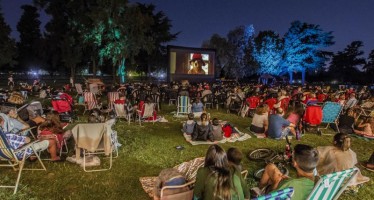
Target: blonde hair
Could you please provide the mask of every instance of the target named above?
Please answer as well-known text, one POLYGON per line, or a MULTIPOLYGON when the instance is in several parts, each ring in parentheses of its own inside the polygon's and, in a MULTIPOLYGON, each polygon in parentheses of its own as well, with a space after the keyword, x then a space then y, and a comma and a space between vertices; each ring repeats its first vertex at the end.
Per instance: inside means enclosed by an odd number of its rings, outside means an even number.
POLYGON ((269 110, 269 108, 267 104, 263 104, 259 106, 256 108, 256 114, 261 115, 267 113, 269 110))

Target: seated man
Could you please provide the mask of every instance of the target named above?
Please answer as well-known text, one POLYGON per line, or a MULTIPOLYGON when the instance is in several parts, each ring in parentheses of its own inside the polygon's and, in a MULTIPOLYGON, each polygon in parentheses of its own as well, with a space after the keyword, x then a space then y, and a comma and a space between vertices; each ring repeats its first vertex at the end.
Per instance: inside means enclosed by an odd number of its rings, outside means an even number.
POLYGON ((2 124, 1 126, 3 131, 6 132, 13 133, 17 133, 23 130, 30 128, 30 126, 26 123, 21 120, 22 119, 16 119, 19 117, 16 115, 16 111, 14 111, 13 109, 9 111, 8 115, 4 114, 5 113, 0 113, 0 117, 2 118, 2 124))
POLYGON ((287 120, 283 118, 284 112, 282 108, 277 108, 276 110, 276 114, 274 114, 270 115, 269 119, 268 136, 270 138, 277 139, 281 139, 285 137, 290 133, 292 133, 296 138, 296 133, 295 128, 294 130, 295 125, 291 123, 287 120))
POLYGON ((259 190, 265 189, 269 185, 269 189, 266 193, 277 190, 283 189, 289 187, 293 187, 294 189, 293 200, 305 200, 314 188, 314 180, 315 172, 319 157, 317 150, 310 146, 302 144, 297 144, 294 148, 294 152, 292 164, 296 168, 297 174, 297 178, 290 178, 283 175, 280 171, 275 165, 271 163, 267 165, 264 172, 259 184, 259 190))
MULTIPOLYGON (((28 143, 30 143, 31 139, 29 137, 25 136, 18 135, 11 133, 5 132, 3 128, 1 131, 0 129, 0 134, 5 134, 10 146, 13 150, 16 150, 20 148, 28 143)), ((44 150, 48 148, 49 144, 49 142, 47 141, 40 141, 32 145, 37 152, 44 150)), ((25 152, 27 157, 34 153, 31 148, 28 148, 26 151, 22 152, 18 152, 16 155, 18 159, 21 159, 23 156, 25 152)), ((0 119, 0 124, 2 128, 4 124, 4 120, 1 116, 0 119)))

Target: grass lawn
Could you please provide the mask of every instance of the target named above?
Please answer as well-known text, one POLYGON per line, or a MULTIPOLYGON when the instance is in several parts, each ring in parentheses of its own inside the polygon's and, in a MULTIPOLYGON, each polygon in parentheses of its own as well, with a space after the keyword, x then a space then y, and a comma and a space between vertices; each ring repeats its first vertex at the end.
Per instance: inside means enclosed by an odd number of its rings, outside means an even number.
MULTIPOLYGON (((165 117, 170 122, 166 123, 146 123, 141 128, 137 122, 129 125, 123 121, 117 121, 115 128, 118 133, 119 142, 123 145, 119 150, 119 157, 113 160, 113 168, 109 171, 89 173, 85 173, 80 166, 68 162, 52 163, 44 160, 48 172, 40 171, 24 171, 21 178, 19 189, 17 195, 12 195, 13 190, 1 188, 0 193, 0 199, 106 199, 145 200, 150 198, 143 190, 139 181, 139 177, 146 176, 157 176, 162 169, 174 166, 182 162, 205 155, 208 145, 193 146, 186 142, 180 130, 184 119, 173 118, 171 112, 175 110, 175 106, 162 105, 162 111, 158 114, 165 117), (185 150, 176 150, 177 145, 185 146, 185 150)), ((285 141, 277 141, 269 139, 262 139, 252 138, 243 142, 227 143, 220 145, 226 150, 230 147, 237 147, 245 154, 257 148, 266 147, 279 151, 283 151, 285 147, 285 141)), ((363 186, 357 194, 345 193, 339 199, 374 199, 374 173, 361 169, 363 174, 370 177, 371 181, 363 186)), ((250 125, 250 118, 242 118, 232 114, 228 114, 223 110, 209 110, 211 116, 234 123, 243 132, 249 132, 244 129, 250 125)), ((373 150, 374 140, 369 141, 353 138, 352 149, 357 153, 359 161, 367 161, 373 150)), ((302 143, 315 146, 331 144, 332 136, 318 136, 314 134, 306 134, 301 141, 292 140, 292 145, 302 143)), ((242 166, 249 171, 248 182, 251 186, 256 185, 251 175, 256 170, 264 166, 264 164, 251 161, 245 158, 242 166)), ((16 173, 10 168, 1 168, 1 183, 8 182, 16 178, 16 173)), ((291 176, 295 176, 295 172, 290 166, 291 176)), ((71 143, 69 155, 74 154, 71 143)), ((80 117, 80 121, 84 121, 85 117, 80 117)), ((105 159, 100 160, 105 163, 105 159)), ((26 165, 35 165, 30 163, 26 165)))

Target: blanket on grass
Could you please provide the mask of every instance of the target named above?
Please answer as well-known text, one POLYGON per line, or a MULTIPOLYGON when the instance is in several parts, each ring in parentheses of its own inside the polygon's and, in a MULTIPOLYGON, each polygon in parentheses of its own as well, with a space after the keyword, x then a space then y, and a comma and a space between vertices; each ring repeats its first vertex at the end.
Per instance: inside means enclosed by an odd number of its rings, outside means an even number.
POLYGON ((364 135, 360 135, 358 134, 354 133, 349 135, 356 138, 362 139, 366 141, 374 140, 374 136, 364 135))
MULTIPOLYGON (((196 174, 198 169, 204 165, 204 163, 205 157, 201 157, 185 162, 184 162, 174 167, 172 167, 176 169, 180 172, 186 177, 187 183, 196 179, 196 174)), ((152 176, 150 177, 140 177, 139 180, 145 192, 152 198, 153 198, 154 194, 154 189, 156 181, 158 177, 156 176, 152 176)))
POLYGON ((186 133, 183 133, 184 138, 185 136, 186 141, 193 145, 210 144, 224 143, 229 142, 243 141, 248 139, 252 137, 250 135, 246 133, 239 137, 233 136, 229 138, 223 138, 222 140, 213 142, 207 141, 192 141, 191 139, 191 135, 187 135, 186 133))

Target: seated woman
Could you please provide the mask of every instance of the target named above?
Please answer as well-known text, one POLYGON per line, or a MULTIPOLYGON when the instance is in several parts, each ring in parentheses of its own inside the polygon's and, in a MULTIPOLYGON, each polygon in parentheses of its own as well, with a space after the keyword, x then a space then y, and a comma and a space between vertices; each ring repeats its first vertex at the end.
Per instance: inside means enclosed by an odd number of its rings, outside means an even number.
POLYGON ((202 103, 200 98, 196 98, 195 102, 193 103, 191 108, 192 112, 193 114, 194 112, 195 117, 200 117, 200 116, 203 112, 204 111, 204 107, 203 103, 202 103))
POLYGON ((194 191, 194 199, 200 200, 205 199, 203 200, 225 199, 240 200, 249 199, 249 194, 247 186, 240 173, 235 167, 230 166, 225 152, 220 146, 216 145, 211 145, 206 154, 204 166, 198 169, 196 177, 196 181, 194 191))
MULTIPOLYGON (((332 146, 323 146, 317 147, 319 154, 319 159, 317 167, 317 170, 320 175, 323 175, 352 168, 357 164, 357 157, 355 152, 350 149, 351 143, 351 138, 346 134, 341 133, 337 133, 334 137, 333 144, 332 146)), ((351 186, 361 184, 369 181, 369 178, 364 176, 359 172, 350 184, 351 186)))
MULTIPOLYGON (((164 186, 175 186, 182 185, 186 183, 186 179, 177 169, 173 168, 168 168, 162 170, 157 178, 154 190, 154 200, 160 200, 161 190, 164 186)), ((187 191, 190 189, 187 187, 183 187, 183 188, 164 190, 166 191, 162 194, 165 195, 171 195, 187 191)))
POLYGON ((374 151, 371 156, 367 162, 364 162, 360 164, 366 169, 370 171, 373 171, 374 173, 374 151))
POLYGON ((148 116, 148 118, 144 120, 156 120, 157 118, 157 113, 155 109, 155 104, 153 103, 153 99, 149 96, 147 96, 145 100, 146 101, 140 101, 139 105, 138 109, 139 108, 138 112, 139 112, 140 116, 148 116))
POLYGON ((267 131, 268 127, 268 116, 269 108, 267 104, 262 104, 256 108, 256 111, 252 120, 251 126, 250 127, 250 131, 251 131, 257 134, 263 134, 267 131))
POLYGON ((200 117, 200 121, 197 122, 191 135, 192 142, 193 141, 208 141, 214 142, 214 136, 212 130, 212 126, 210 122, 206 113, 202 113, 200 117))
POLYGON ((348 134, 352 134, 353 132, 353 126, 355 122, 357 117, 353 109, 352 108, 348 110, 346 114, 340 116, 339 119, 338 127, 340 132, 343 133, 348 134))
POLYGON ((366 136, 373 137, 374 135, 373 131, 374 129, 374 118, 372 117, 367 117, 357 125, 357 129, 356 130, 356 126, 354 130, 353 130, 355 134, 366 136), (359 130, 362 129, 364 130, 359 130))

